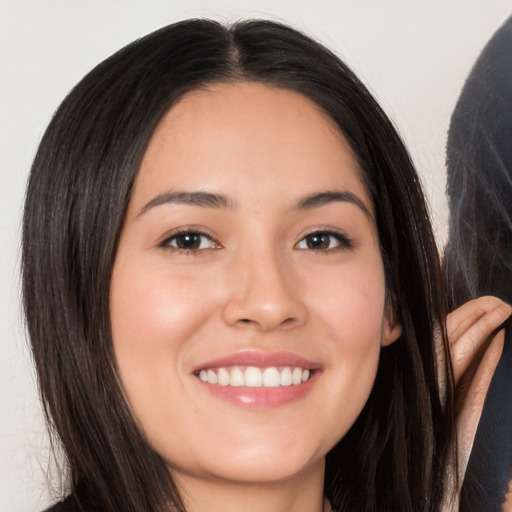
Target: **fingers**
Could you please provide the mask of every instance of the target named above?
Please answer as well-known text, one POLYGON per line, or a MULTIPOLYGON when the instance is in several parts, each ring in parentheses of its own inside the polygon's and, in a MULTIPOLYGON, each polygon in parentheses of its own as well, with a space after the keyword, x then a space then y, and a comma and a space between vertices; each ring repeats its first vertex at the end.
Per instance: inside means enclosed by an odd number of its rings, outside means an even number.
MULTIPOLYGON (((494 319, 499 320, 503 318, 502 322, 512 314, 512 307, 497 297, 489 296, 485 296, 467 302, 448 315, 447 320, 447 333, 451 344, 459 339, 469 328, 483 317, 489 313, 496 311, 499 316, 494 319)), ((487 318, 487 322, 492 321, 492 318, 487 318)), ((495 329, 502 324, 498 324, 493 328, 495 329)))
POLYGON ((494 297, 484 297, 466 303, 448 316, 447 321, 447 329, 449 341, 455 382, 457 384, 462 376, 481 354, 489 342, 492 335, 506 320, 512 313, 512 308, 504 302, 494 297))
POLYGON ((488 346, 480 360, 476 360, 468 372, 464 373, 457 388, 457 410, 458 452, 460 476, 462 480, 468 462, 476 432, 482 412, 485 400, 493 375, 502 353, 504 344, 504 329, 492 337, 488 346))

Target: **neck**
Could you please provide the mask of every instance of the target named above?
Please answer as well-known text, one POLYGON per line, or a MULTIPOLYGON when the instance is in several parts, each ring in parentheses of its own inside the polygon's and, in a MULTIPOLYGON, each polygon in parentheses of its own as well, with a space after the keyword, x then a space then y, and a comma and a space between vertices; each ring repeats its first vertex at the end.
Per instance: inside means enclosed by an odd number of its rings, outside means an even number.
POLYGON ((329 506, 325 507, 323 495, 324 475, 324 460, 289 479, 272 482, 253 483, 245 482, 236 482, 211 478, 205 478, 189 475, 173 475, 182 495, 187 511, 192 512, 238 512, 242 510, 246 512, 320 512, 329 511, 329 506))

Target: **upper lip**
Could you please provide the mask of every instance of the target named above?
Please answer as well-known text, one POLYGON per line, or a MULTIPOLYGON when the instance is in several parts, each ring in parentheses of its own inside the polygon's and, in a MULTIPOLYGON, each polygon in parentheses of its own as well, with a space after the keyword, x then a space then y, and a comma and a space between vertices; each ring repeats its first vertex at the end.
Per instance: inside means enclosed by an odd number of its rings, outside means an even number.
POLYGON ((317 370, 321 368, 320 364, 309 360, 290 352, 280 351, 269 352, 253 351, 244 351, 236 353, 230 354, 208 361, 197 366, 192 370, 195 372, 205 369, 234 366, 251 366, 263 368, 268 367, 284 366, 299 367, 304 369, 317 370))

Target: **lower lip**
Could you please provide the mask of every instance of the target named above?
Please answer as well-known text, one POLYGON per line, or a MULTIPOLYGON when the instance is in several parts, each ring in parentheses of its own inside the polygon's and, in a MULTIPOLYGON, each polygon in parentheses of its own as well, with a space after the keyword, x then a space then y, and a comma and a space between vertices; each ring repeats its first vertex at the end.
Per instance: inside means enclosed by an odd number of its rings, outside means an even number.
POLYGON ((260 387, 254 388, 242 386, 238 387, 226 386, 221 386, 217 384, 212 384, 198 380, 201 385, 205 386, 210 393, 217 397, 240 406, 260 408, 275 407, 281 406, 290 403, 303 397, 311 390, 320 375, 321 371, 315 371, 306 382, 297 385, 274 387, 260 387))

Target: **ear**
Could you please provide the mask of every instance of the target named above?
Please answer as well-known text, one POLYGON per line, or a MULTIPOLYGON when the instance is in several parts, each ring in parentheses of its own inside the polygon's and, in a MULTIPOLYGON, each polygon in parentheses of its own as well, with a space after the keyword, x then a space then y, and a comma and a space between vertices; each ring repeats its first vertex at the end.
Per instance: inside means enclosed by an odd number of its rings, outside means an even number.
POLYGON ((391 304, 392 301, 387 300, 386 302, 382 328, 381 342, 381 346, 387 346, 393 343, 401 336, 402 332, 402 325, 399 321, 393 306, 391 304))

